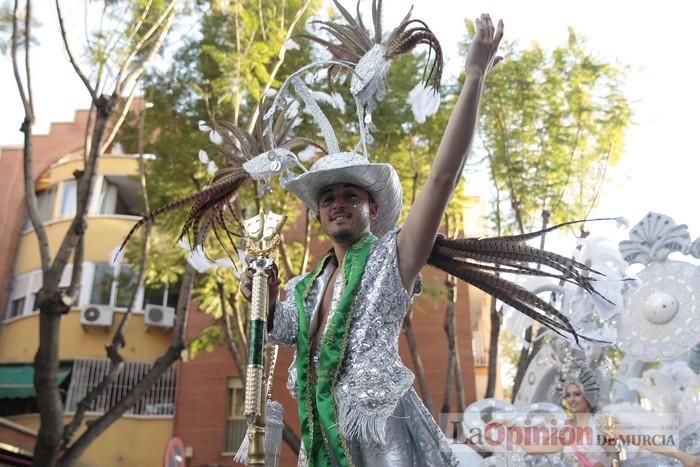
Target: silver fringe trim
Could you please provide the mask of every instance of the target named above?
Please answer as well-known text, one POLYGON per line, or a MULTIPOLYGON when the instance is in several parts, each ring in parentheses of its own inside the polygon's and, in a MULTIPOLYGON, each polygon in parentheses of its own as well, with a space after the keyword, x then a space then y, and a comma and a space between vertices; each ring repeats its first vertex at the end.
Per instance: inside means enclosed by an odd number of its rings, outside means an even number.
POLYGON ((386 426, 388 418, 395 408, 396 403, 384 410, 376 410, 368 411, 349 401, 350 402, 336 402, 337 408, 339 430, 342 436, 347 439, 358 440, 363 443, 367 443, 372 442, 380 444, 384 444, 386 439, 386 426))

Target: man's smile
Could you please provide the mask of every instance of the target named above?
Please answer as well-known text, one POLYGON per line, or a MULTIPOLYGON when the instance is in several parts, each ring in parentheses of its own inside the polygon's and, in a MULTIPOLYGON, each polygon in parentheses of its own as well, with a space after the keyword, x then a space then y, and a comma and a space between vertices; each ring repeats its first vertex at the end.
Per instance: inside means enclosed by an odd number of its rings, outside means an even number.
POLYGON ((330 218, 331 221, 343 220, 347 220, 351 217, 349 213, 344 212, 340 212, 340 213, 333 214, 330 218))

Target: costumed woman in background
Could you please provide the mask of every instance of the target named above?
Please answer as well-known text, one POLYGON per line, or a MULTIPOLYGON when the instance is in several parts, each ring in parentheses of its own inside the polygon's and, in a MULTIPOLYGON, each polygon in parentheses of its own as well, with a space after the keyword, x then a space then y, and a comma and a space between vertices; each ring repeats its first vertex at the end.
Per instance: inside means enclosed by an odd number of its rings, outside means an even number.
POLYGON ((544 437, 530 444, 522 443, 518 445, 529 455, 541 455, 560 454, 567 466, 586 467, 608 467, 611 463, 603 447, 599 445, 599 432, 594 413, 601 394, 601 390, 598 379, 592 370, 584 365, 568 362, 559 371, 557 391, 561 398, 561 404, 570 415, 566 426, 556 426, 556 430, 544 431, 544 437), (550 432, 555 436, 549 437, 550 432))
MULTIPOLYGON (((565 363, 560 371, 557 390, 561 397, 562 406, 570 415, 571 430, 557 430, 558 436, 533 445, 525 444, 520 445, 529 455, 561 454, 566 465, 578 467, 607 467, 612 465, 611 445, 602 446, 605 439, 599 425, 596 413, 600 408, 601 398, 601 372, 582 363, 565 363)), ((648 451, 677 459, 686 467, 700 467, 700 456, 693 456, 671 447, 651 445, 636 446, 648 451)), ((633 441, 640 438, 618 428, 616 431, 617 435, 633 441)))

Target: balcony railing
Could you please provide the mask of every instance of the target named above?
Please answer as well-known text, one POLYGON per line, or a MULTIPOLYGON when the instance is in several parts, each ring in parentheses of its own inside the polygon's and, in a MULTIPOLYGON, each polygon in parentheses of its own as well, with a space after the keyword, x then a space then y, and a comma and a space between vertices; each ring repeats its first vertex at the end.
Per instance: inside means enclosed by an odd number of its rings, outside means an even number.
MULTIPOLYGON (((70 385, 67 396, 65 409, 67 413, 75 412, 78 404, 93 387, 97 386, 109 372, 110 361, 106 359, 79 359, 74 361, 70 385)), ((167 369, 159 379, 146 393, 127 413, 131 415, 152 416, 173 415, 176 379, 176 369, 172 367, 167 369)), ((152 364, 137 362, 125 362, 122 370, 107 388, 90 405, 88 412, 103 413, 107 411, 128 394, 131 389, 151 370, 152 364)))

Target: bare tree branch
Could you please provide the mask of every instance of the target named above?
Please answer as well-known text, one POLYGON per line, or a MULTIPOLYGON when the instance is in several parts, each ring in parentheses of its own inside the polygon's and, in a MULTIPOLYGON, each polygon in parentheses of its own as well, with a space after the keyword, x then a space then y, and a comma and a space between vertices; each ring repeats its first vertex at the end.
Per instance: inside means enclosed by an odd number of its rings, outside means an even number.
MULTIPOLYGON (((287 31, 279 53, 278 58, 271 71, 267 82, 260 96, 265 96, 271 87, 278 72, 284 60, 287 48, 287 42, 291 37, 293 31, 297 24, 304 14, 312 0, 306 0, 303 6, 298 10, 287 31)), ((247 132, 251 133, 258 118, 259 106, 255 106, 253 113, 249 121, 247 132)), ((282 10, 282 16, 284 16, 284 10, 282 10)))
POLYGON ((284 234, 280 234, 280 240, 278 247, 280 254, 283 266, 285 270, 285 273, 288 278, 294 277, 295 275, 293 271, 293 267, 290 259, 286 251, 286 240, 284 234))
POLYGON ((83 155, 83 161, 85 165, 89 154, 89 148, 91 147, 92 135, 93 118, 95 114, 95 109, 94 102, 91 102, 90 108, 88 112, 87 120, 85 130, 84 142, 83 155))
POLYGON ((305 233, 304 238, 303 251, 302 262, 300 268, 300 275, 306 273, 308 266, 309 258, 310 254, 310 250, 311 228, 309 216, 309 209, 305 207, 304 211, 305 227, 304 229, 305 233))
POLYGON ((217 287, 219 295, 220 305, 222 309, 222 313, 224 318, 224 327, 228 349, 234 361, 238 374, 243 381, 246 381, 246 364, 233 338, 232 331, 231 321, 227 306, 226 305, 225 292, 224 287, 222 282, 217 282, 217 287))
POLYGON ((433 405, 428 383, 422 361, 417 346, 417 339, 416 339, 412 323, 412 315, 413 309, 410 308, 404 319, 403 328, 406 337, 414 368, 419 385, 422 400, 429 412, 433 413, 433 405))
MULTIPOLYGON (((148 52, 130 72, 126 76, 122 82, 119 78, 115 84, 115 91, 120 95, 124 94, 124 90, 134 85, 142 76, 148 63, 150 63, 154 56, 159 51, 172 24, 174 17, 175 7, 179 0, 172 0, 165 9, 154 25, 144 37, 145 40, 152 40, 152 44, 148 52)), ((143 40, 142 43, 133 49, 134 53, 125 63, 130 63, 135 55, 135 50, 141 50, 145 44, 143 40)))
POLYGON ((136 96, 136 87, 133 87, 119 115, 111 128, 109 135, 105 139, 100 149, 100 153, 105 153, 111 144, 118 133, 126 118, 131 108, 133 101, 136 96))
POLYGON ((231 296, 229 299, 229 303, 231 307, 236 318, 236 324, 237 336, 240 340, 241 344, 244 349, 247 349, 248 342, 245 330, 244 317, 244 312, 237 307, 236 303, 235 296, 231 296))
POLYGON ((31 14, 31 0, 27 0, 26 6, 25 23, 25 71, 27 83, 28 106, 31 111, 32 121, 34 121, 34 111, 32 87, 28 83, 31 83, 30 52, 31 48, 29 47, 30 39, 30 23, 32 15, 31 14))
MULTIPOLYGON (((26 87, 29 91, 25 93, 24 86, 19 71, 17 55, 17 42, 18 30, 17 25, 19 0, 14 3, 12 26, 11 52, 14 75, 20 96, 25 112, 25 116, 21 128, 24 135, 23 162, 25 197, 25 201, 29 217, 37 237, 39 245, 42 271, 44 274, 48 271, 50 260, 48 238, 39 213, 37 197, 34 188, 33 172, 32 129, 34 118, 33 106, 26 95, 31 95, 31 83, 29 73, 27 77, 26 87)), ((25 21, 25 54, 29 54, 30 44, 29 40, 31 24, 25 21)), ((31 5, 31 0, 27 0, 27 6, 31 5)), ((29 68, 29 63, 27 59, 25 67, 29 68)), ((27 11, 25 17, 29 16, 31 12, 27 11)))
MULTIPOLYGON (((84 418, 85 412, 90 409, 92 403, 98 396, 104 392, 124 368, 124 360, 119 351, 127 344, 123 333, 136 303, 136 299, 139 290, 144 287, 149 239, 152 228, 152 222, 147 222, 144 229, 138 276, 136 284, 130 298, 126 311, 123 315, 112 339, 110 345, 105 349, 110 362, 110 369, 107 375, 78 403, 74 417, 69 424, 64 427, 63 434, 63 449, 67 447, 75 432, 80 426, 84 418)), ((148 201, 145 177, 145 165, 143 160, 142 141, 142 132, 139 136, 139 145, 140 157, 139 161, 140 175, 140 188, 144 204, 148 208, 148 201)), ((140 120, 143 121, 145 113, 145 107, 140 116, 140 120)), ((85 236, 80 236, 81 244, 85 236)), ((74 263, 74 272, 76 267, 74 263)))
POLYGON ((79 295, 82 272, 82 265, 84 258, 84 244, 85 236, 83 235, 79 237, 73 257, 73 266, 71 272, 71 281, 66 295, 72 299, 71 304, 75 303, 79 295))
POLYGON ((84 234, 85 226, 84 219, 88 208, 92 190, 92 182, 96 169, 100 144, 113 108, 116 102, 116 97, 107 98, 103 96, 96 101, 96 120, 92 139, 93 143, 82 175, 77 187, 77 196, 75 216, 60 246, 53 263, 50 268, 46 278, 45 287, 55 287, 60 279, 63 270, 74 250, 80 236, 84 234))
MULTIPOLYGON (((28 99, 26 95, 20 74, 16 56, 17 54, 17 42, 18 28, 17 24, 18 18, 19 0, 15 0, 14 4, 12 22, 11 51, 13 66, 13 70, 22 103, 24 107, 25 117, 29 116, 32 123, 34 119, 33 112, 28 99)), ((25 46, 26 50, 30 49, 30 44, 26 41, 25 46)), ((25 37, 29 36, 28 35, 27 31, 25 31, 25 37)), ((28 4, 32 1, 28 0, 28 4)))
POLYGON ((97 103, 98 97, 96 91, 92 86, 84 73, 83 73, 74 57, 68 41, 61 9, 60 4, 60 0, 56 0, 55 2, 61 34, 65 49, 69 57, 69 59, 76 73, 84 84, 92 98, 93 102, 97 103))
MULTIPOLYGON (((166 7, 160 17, 156 20, 152 26, 136 44, 132 47, 130 52, 124 60, 115 79, 115 87, 119 87, 122 77, 126 72, 132 61, 144 48, 144 47, 154 36, 158 32, 160 27, 172 12, 176 3, 174 0, 166 7)), ((129 39, 133 39, 143 23, 150 8, 147 8, 132 29, 129 39)))

